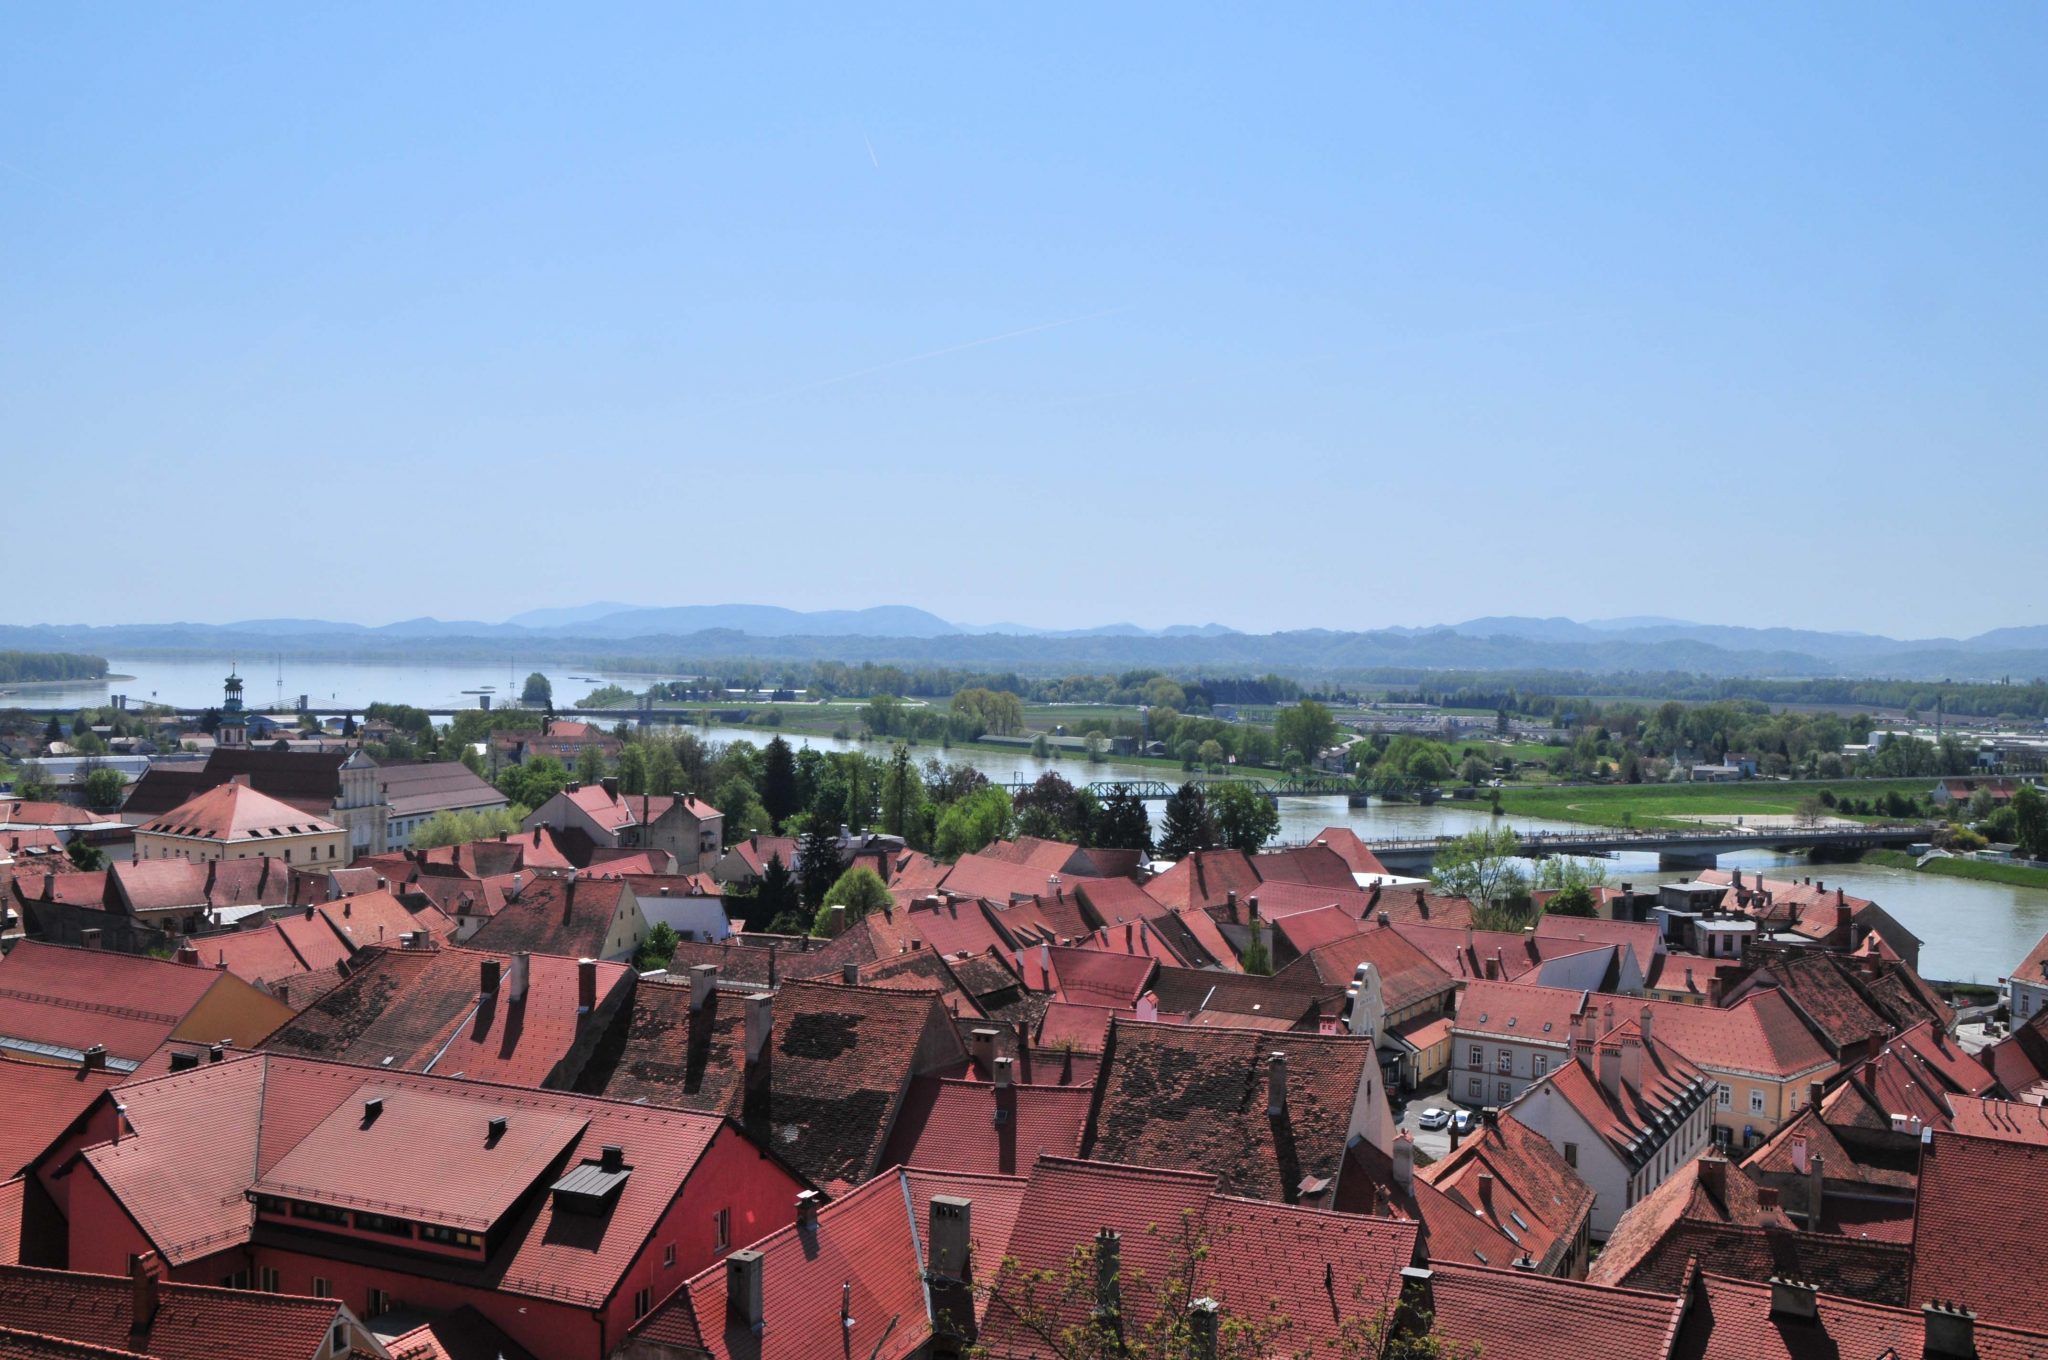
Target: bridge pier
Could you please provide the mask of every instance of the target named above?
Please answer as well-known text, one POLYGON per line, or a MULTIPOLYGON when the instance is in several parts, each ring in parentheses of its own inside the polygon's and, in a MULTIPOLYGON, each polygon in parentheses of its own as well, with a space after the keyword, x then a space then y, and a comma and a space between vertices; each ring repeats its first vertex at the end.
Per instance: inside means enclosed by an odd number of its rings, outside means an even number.
POLYGON ((1717 857, 1715 853, 1696 850, 1660 851, 1658 855, 1658 870, 1710 870, 1717 867, 1717 857))

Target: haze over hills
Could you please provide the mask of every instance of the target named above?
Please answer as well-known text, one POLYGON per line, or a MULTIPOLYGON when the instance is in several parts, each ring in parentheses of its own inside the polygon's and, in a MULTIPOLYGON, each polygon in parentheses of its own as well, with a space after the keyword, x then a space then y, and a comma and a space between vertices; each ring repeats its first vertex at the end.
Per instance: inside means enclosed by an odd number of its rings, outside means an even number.
POLYGON ((1323 628, 1253 635, 1214 624, 1144 628, 1129 622, 1068 629, 958 624, 909 605, 806 612, 777 606, 734 604, 653 607, 601 602, 583 606, 529 610, 497 623, 416 618, 373 627, 309 619, 260 619, 227 624, 0 625, 0 647, 119 655, 171 652, 268 651, 380 658, 515 656, 537 659, 640 658, 663 662, 728 658, 898 662, 1050 672, 1160 666, 1323 673, 1368 670, 1568 670, 1594 673, 1679 672, 1722 677, 1836 677, 1973 680, 2030 679, 2048 674, 2048 625, 2003 628, 1970 639, 1893 639, 1874 635, 1635 618, 1582 622, 1564 618, 1484 617, 1449 626, 1349 631, 1323 628))

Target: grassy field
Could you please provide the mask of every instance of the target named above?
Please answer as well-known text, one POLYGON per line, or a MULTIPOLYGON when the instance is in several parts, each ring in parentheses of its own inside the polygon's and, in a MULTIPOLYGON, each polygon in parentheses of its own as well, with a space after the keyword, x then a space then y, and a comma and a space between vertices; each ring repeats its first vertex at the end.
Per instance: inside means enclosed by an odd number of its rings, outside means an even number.
POLYGON ((1684 827, 1686 816, 1713 815, 1769 816, 1797 814, 1801 802, 1825 789, 1862 799, 1897 791, 1919 797, 1933 782, 1927 779, 1880 780, 1783 783, 1775 781, 1749 781, 1737 784, 1580 786, 1521 788, 1510 785, 1501 790, 1503 811, 1509 814, 1611 826, 1684 827))
POLYGON ((2048 888, 2048 870, 1951 857, 1931 860, 1923 867, 1910 852, 1887 850, 1870 850, 1859 856, 1861 862, 1943 876, 2037 888, 2048 888))

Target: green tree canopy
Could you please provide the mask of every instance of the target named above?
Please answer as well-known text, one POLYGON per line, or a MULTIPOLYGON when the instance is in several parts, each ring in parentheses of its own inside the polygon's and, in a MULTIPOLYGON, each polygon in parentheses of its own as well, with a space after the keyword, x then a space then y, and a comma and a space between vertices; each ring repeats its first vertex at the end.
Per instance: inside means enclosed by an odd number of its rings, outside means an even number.
POLYGON ((779 830, 787 819, 797 811, 800 805, 794 756, 789 744, 781 735, 771 739, 764 751, 762 776, 759 786, 760 801, 775 829, 779 830))
POLYGON ((2021 854, 2032 859, 2048 859, 2048 800, 2031 784, 2022 784, 2017 790, 2011 802, 2016 843, 2021 854))
POLYGON ((501 809, 453 810, 436 813, 412 833, 411 848, 424 849, 463 844, 495 838, 501 834, 516 835, 528 810, 521 805, 501 809))
POLYGON ((522 763, 508 766, 498 777, 497 787, 511 803, 530 808, 537 808, 555 795, 569 782, 570 773, 559 759, 546 755, 533 757, 522 763))
POLYGON ((525 704, 538 707, 544 707, 552 704, 552 685, 548 678, 540 672, 532 672, 526 679, 522 688, 521 701, 525 704))
POLYGON ((1178 860, 1197 850, 1213 848, 1219 843, 1220 833, 1201 787, 1189 781, 1166 799, 1158 845, 1160 854, 1165 858, 1178 860))
POLYGON ((94 811, 110 811, 119 807, 126 789, 125 776, 117 769, 103 766, 86 773, 81 787, 85 805, 94 811))
POLYGON ((1304 764, 1311 764, 1319 757, 1322 751, 1333 743, 1339 730, 1331 711, 1319 703, 1304 699, 1298 705, 1278 711, 1274 724, 1275 736, 1282 750, 1297 757, 1304 764))
POLYGON ((1095 822, 1094 843, 1107 848, 1136 849, 1150 855, 1153 845, 1150 822, 1144 802, 1128 790, 1118 788, 1103 802, 1101 811, 1095 822))
POLYGON ((994 841, 1014 835, 1014 809, 1007 790, 991 785, 978 789, 948 806, 939 816, 935 834, 935 853, 941 858, 952 859, 981 850, 994 841))
POLYGON ((812 922, 811 934, 824 935, 828 930, 832 908, 844 906, 847 923, 858 920, 870 913, 893 905, 893 898, 886 884, 876 872, 864 865, 856 865, 843 873, 828 890, 812 922))
POLYGON ((1214 819, 1223 844, 1248 854, 1255 853, 1278 833, 1280 825, 1278 808, 1273 799, 1247 783, 1222 783, 1211 788, 1208 794, 1208 809, 1214 819))
POLYGON ((1439 849, 1431 875, 1432 889, 1440 894, 1467 898, 1477 904, 1496 906, 1527 891, 1527 881, 1516 855, 1519 839, 1510 828, 1473 830, 1439 849))

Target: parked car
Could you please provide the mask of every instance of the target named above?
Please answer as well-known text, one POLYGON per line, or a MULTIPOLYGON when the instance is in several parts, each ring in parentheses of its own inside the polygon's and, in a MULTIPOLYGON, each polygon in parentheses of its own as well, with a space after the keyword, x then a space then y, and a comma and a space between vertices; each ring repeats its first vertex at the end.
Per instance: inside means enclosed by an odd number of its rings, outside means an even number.
POLYGON ((1419 1128, 1432 1131, 1443 1129, 1452 1121, 1449 1111, 1436 1107, 1429 1107, 1423 1112, 1419 1120, 1419 1128))
POLYGON ((1471 1133, 1477 1122, 1475 1115, 1470 1111, 1461 1109, 1456 1113, 1451 1122, 1453 1130, 1461 1136, 1471 1133))

